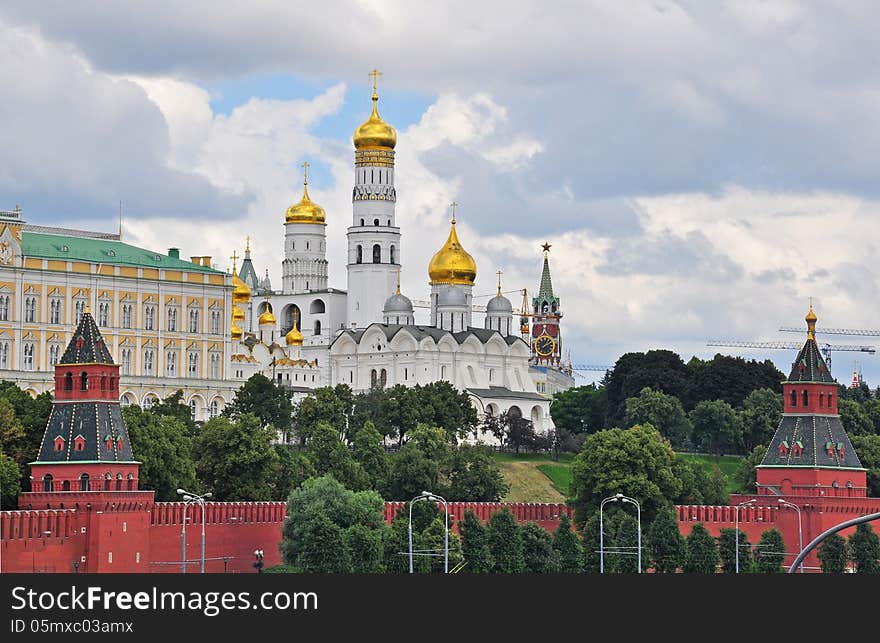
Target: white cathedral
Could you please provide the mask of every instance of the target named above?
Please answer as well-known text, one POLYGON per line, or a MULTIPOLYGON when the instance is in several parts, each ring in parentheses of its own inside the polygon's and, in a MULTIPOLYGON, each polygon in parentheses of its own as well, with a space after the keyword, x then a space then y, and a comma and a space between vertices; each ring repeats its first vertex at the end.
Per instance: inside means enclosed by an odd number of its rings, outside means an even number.
MULTIPOLYGON (((329 288, 325 211, 309 198, 306 172, 302 199, 286 210, 281 289, 273 291, 268 276, 259 279, 247 247, 240 271, 233 267, 231 379, 242 380, 259 371, 301 396, 318 387, 344 383, 359 392, 374 386, 415 385, 444 380, 468 394, 479 414, 517 413, 532 421, 537 432, 553 429, 548 396, 538 393, 535 380, 546 381, 546 373, 530 372, 531 345, 515 333, 529 327, 516 328, 511 301, 502 295, 500 280, 497 295, 486 304, 483 327, 475 327, 472 288, 478 271, 473 257, 464 250, 457 236, 454 205, 449 237, 427 265, 430 282, 430 323, 417 325, 412 300, 400 292, 401 232, 395 217, 397 194, 394 186, 396 130, 378 115, 378 97, 374 81, 371 116, 354 131, 355 182, 352 194, 352 223, 348 229, 347 290, 329 288)), ((492 435, 480 435, 473 438, 491 442, 492 435)))

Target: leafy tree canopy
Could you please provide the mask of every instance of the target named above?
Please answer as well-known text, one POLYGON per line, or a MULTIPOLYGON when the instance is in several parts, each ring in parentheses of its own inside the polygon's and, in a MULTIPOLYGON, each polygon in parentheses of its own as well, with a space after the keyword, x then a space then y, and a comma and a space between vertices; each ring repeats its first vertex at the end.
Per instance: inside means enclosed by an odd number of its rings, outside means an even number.
POLYGON ((629 427, 638 424, 649 424, 653 426, 674 445, 680 445, 691 435, 692 429, 691 423, 678 398, 647 387, 642 389, 636 397, 629 398, 625 402, 625 426, 629 427))
POLYGON ((161 415, 150 411, 144 411, 138 406, 132 405, 121 409, 129 434, 134 458, 141 463, 139 467, 139 484, 141 488, 155 490, 157 501, 174 501, 180 499, 175 489, 180 488, 192 490, 196 487, 196 472, 192 457, 192 439, 189 434, 187 425, 172 414, 161 415))
POLYGON ((224 415, 236 419, 245 414, 252 414, 259 418, 263 427, 272 426, 281 436, 288 437, 292 428, 294 407, 292 402, 290 393, 262 374, 257 373, 250 377, 236 393, 233 402, 224 409, 224 415))
POLYGON ((604 387, 591 384, 586 386, 574 387, 555 394, 551 402, 550 412, 555 426, 576 434, 587 434, 596 432, 604 427, 607 408, 606 391, 604 387))

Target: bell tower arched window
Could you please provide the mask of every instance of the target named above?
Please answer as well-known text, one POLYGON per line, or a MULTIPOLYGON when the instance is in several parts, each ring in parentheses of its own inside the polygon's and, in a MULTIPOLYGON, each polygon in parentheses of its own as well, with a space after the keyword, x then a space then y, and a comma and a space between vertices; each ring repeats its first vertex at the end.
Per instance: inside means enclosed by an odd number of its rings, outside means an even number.
POLYGON ((793 408, 797 406, 797 392, 793 390, 790 393, 790 404, 793 408))
POLYGON ((363 249, 361 245, 356 246, 356 263, 359 264, 363 262, 363 249))
POLYGON ((381 263, 381 246, 378 244, 374 244, 372 250, 372 262, 375 264, 381 263))

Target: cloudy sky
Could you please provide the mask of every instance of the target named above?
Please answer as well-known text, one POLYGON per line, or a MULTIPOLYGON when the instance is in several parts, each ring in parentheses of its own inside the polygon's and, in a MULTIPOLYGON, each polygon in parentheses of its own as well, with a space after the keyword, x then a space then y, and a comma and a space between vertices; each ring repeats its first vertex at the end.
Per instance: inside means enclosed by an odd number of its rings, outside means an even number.
MULTIPOLYGON (((398 129, 397 177, 404 291, 417 300, 427 297, 427 261, 447 236, 450 201, 459 202, 460 240, 478 261, 477 296, 493 293, 496 270, 504 270, 504 290, 538 289, 542 242, 550 240, 554 285, 563 302, 565 340, 575 363, 612 364, 622 352, 666 346, 687 358, 715 354, 706 339, 802 339, 776 332, 780 325, 799 326, 813 296, 821 327, 880 328, 880 47, 874 2, 837 3, 732 1, 569 2, 361 0, 210 2, 5 2, 0 5, 0 147, 0 209, 20 203, 29 222, 115 231, 119 200, 125 202, 125 240, 159 250, 178 245, 185 256, 211 254, 223 270, 250 234, 257 268, 279 285, 284 210, 301 196, 301 161, 312 163, 310 193, 327 211, 331 286, 345 288, 345 228, 351 223, 352 131, 370 113, 368 70, 382 69, 380 113, 398 129)), ((872 387, 880 383, 880 357, 838 352, 831 366, 839 380, 849 381, 856 359, 872 387)), ((749 351, 744 357, 771 357, 785 371, 793 353, 749 351)))

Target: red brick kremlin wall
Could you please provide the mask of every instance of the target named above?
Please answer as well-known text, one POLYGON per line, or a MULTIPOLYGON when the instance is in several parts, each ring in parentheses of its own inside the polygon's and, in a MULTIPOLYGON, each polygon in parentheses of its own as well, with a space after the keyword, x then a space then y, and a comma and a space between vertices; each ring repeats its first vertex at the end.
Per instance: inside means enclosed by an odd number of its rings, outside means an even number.
MULTIPOLYGON (((180 573, 181 567, 181 528, 185 507, 183 503, 152 503, 152 492, 94 492, 95 500, 89 503, 79 502, 79 507, 0 512, 0 572, 51 573, 96 572, 180 573)), ((206 571, 210 573, 253 573, 254 549, 263 549, 267 567, 281 562, 278 546, 286 509, 285 502, 245 502, 237 503, 206 503, 206 571)), ((880 511, 880 498, 797 497, 786 498, 801 507, 804 545, 827 528, 859 515, 880 511)), ((739 526, 754 546, 766 529, 777 528, 782 532, 788 553, 784 564, 791 564, 798 544, 798 524, 796 511, 771 505, 779 499, 758 496, 758 506, 740 508, 739 526)), ((519 523, 533 522, 554 531, 563 512, 572 513, 566 505, 533 503, 450 503, 450 518, 453 529, 469 509, 483 521, 504 507, 511 509, 519 523)), ((676 506, 681 533, 688 536, 694 524, 701 523, 716 537, 722 528, 735 528, 735 506, 676 506)), ((201 548, 201 508, 190 503, 187 507, 187 572, 198 573, 201 548)), ((389 501, 385 507, 385 521, 390 522, 406 503, 389 501)), ((806 566, 819 566, 815 554, 807 558, 806 566)), ((755 496, 733 496, 732 503, 747 500, 755 496)))

